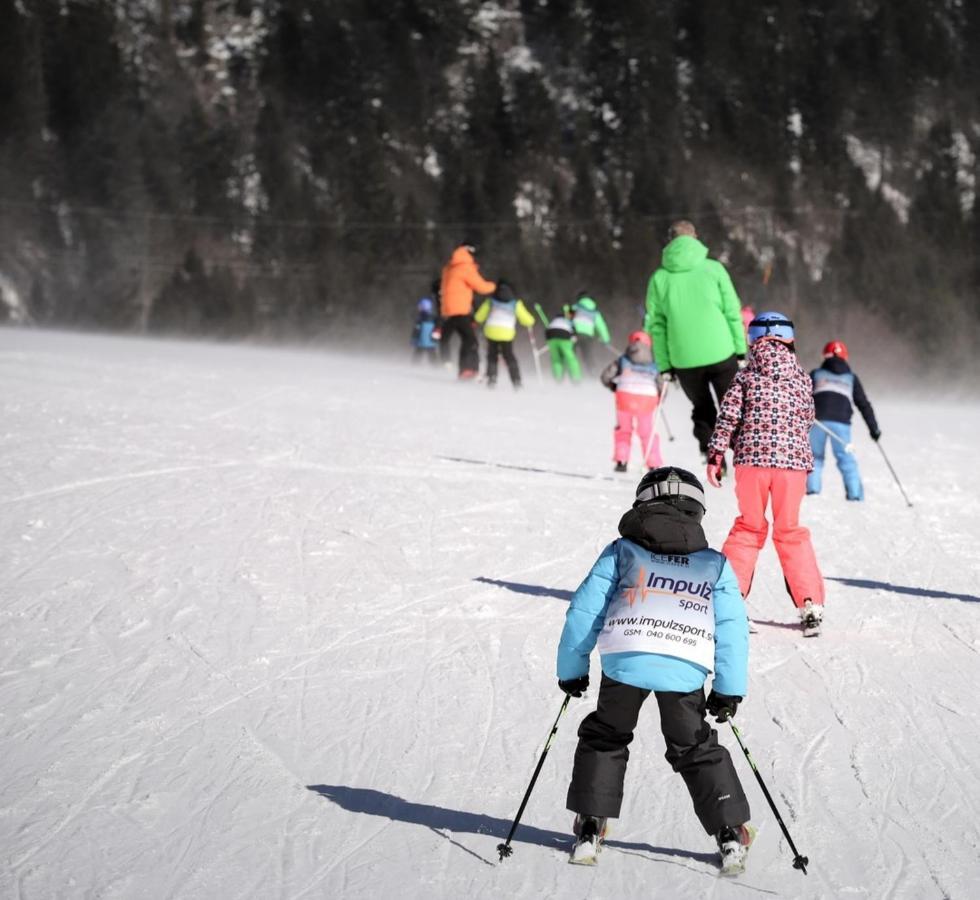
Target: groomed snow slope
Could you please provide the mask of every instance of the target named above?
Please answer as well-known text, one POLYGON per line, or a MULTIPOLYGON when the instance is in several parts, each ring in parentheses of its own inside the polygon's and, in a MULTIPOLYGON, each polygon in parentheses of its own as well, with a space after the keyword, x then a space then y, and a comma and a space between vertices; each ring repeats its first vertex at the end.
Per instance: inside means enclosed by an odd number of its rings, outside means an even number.
MULTIPOLYGON (((811 872, 793 871, 789 849, 728 727, 719 726, 745 784, 760 833, 743 879, 723 882, 680 780, 664 762, 655 706, 645 710, 632 749, 625 807, 596 870, 566 865, 570 815, 563 808, 577 724, 594 706, 594 693, 573 703, 552 747, 508 860, 498 865, 495 849, 509 827, 562 698, 554 679, 554 653, 567 601, 630 503, 637 474, 611 476, 612 398, 594 382, 575 389, 530 383, 522 394, 455 383, 445 371, 350 356, 0 330, 0 897, 199 898, 630 898, 634 897, 973 898, 980 883, 980 566, 977 470, 980 423, 976 406, 945 407, 884 396, 865 375, 882 424, 886 448, 916 505, 908 510, 861 424, 854 429, 869 501, 847 505, 832 467, 822 496, 804 502, 830 597, 825 634, 803 641, 771 550, 764 551, 748 606, 758 631, 751 638, 750 694, 736 719, 811 872)), ((680 394, 664 404, 675 435, 667 459, 701 472, 680 394)), ((736 509, 730 483, 709 495, 708 540, 720 547, 736 509)))

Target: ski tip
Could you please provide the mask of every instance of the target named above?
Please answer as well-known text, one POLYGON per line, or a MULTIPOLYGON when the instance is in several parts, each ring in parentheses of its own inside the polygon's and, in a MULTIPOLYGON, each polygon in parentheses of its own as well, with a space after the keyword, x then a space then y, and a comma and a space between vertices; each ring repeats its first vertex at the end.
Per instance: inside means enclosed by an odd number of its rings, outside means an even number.
POLYGON ((512 855, 514 849, 509 844, 503 843, 497 846, 497 850, 499 854, 499 860, 502 861, 512 855))

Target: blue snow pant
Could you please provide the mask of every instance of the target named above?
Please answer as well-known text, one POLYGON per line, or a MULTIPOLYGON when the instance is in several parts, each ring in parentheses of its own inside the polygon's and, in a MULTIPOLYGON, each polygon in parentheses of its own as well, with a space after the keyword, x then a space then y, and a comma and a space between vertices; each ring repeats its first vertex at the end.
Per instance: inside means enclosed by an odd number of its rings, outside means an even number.
POLYGON ((822 485, 822 473, 825 457, 826 442, 830 442, 837 466, 843 478, 847 500, 859 501, 864 499, 863 487, 855 454, 846 452, 845 446, 851 442, 851 425, 830 420, 819 423, 834 433, 841 441, 835 440, 815 424, 811 427, 809 438, 814 458, 814 467, 807 477, 807 494, 819 493, 822 485))

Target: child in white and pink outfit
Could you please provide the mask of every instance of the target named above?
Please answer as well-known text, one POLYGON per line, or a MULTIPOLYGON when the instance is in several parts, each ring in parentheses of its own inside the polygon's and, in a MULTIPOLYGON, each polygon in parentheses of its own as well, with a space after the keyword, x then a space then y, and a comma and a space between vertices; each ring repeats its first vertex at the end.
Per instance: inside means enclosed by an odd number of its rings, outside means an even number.
POLYGON ((780 313, 772 312, 759 314, 749 326, 750 359, 747 367, 738 372, 722 400, 715 428, 710 440, 707 473, 709 483, 718 488, 724 471, 724 453, 731 445, 734 450, 735 490, 739 513, 722 548, 737 577, 743 597, 750 593, 757 557, 768 534, 767 505, 772 507, 773 540, 787 587, 807 634, 818 633, 824 610, 824 582, 818 566, 808 529, 799 524, 799 510, 806 488, 807 472, 814 467, 809 432, 815 414, 810 379, 796 358, 793 323, 780 313))
POLYGON ((653 360, 651 338, 645 331, 636 331, 629 335, 628 345, 623 355, 604 369, 600 376, 602 383, 616 394, 616 423, 614 434, 614 451, 615 471, 626 472, 630 458, 633 432, 636 431, 640 441, 646 469, 663 466, 658 435, 653 430, 655 413, 659 404, 661 380, 657 367, 653 360))

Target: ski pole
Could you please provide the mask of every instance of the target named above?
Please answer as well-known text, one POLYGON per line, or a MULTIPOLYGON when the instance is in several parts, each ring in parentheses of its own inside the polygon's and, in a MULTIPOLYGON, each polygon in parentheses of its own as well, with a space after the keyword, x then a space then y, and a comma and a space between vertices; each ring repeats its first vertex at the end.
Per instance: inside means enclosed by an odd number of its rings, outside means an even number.
POLYGON ((542 375, 538 351, 532 327, 528 327, 527 331, 532 349, 532 354, 537 376, 538 383, 542 384, 542 375))
POLYGON ((788 831, 760 774, 754 761, 742 740, 740 732, 730 717, 728 720, 736 739, 752 769, 765 797, 771 808, 794 855, 793 867, 807 874, 806 867, 809 863, 808 857, 802 856, 797 849, 788 831))
POLYGON ((543 309, 539 303, 534 303, 534 307, 543 325, 547 329, 549 322, 545 313, 543 309))
POLYGON ((534 786, 544 763, 545 759, 558 728, 559 723, 569 704, 572 695, 566 695, 558 715, 553 725, 543 750, 505 842, 497 846, 500 861, 513 854, 513 850, 510 845, 534 786))
POLYGON ((670 382, 664 382, 660 395, 659 401, 655 412, 650 434, 650 438, 644 450, 644 464, 645 464, 656 437, 656 431, 659 419, 661 418, 663 404, 665 400, 670 382))
POLYGON ((845 442, 842 438, 818 420, 814 420, 813 425, 825 432, 834 440, 843 446, 845 451, 850 454, 853 454, 854 449, 853 444, 845 442))
POLYGON ((908 507, 912 507, 912 503, 909 499, 895 471, 879 441, 875 441, 898 487, 907 503, 908 507))
MULTIPOLYGON (((669 441, 673 442, 675 438, 670 427, 666 416, 666 412, 662 410, 661 414, 661 418, 669 441)), ((663 397, 661 400, 661 408, 663 405, 663 397)))

